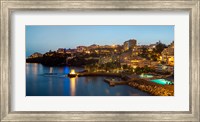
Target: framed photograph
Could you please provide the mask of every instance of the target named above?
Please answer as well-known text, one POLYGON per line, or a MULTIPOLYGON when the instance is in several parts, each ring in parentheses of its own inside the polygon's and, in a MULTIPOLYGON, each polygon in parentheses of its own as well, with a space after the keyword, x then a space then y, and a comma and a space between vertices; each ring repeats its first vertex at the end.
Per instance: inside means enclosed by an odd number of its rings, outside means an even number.
POLYGON ((168 25, 160 26, 162 25, 151 25, 153 26, 145 25, 45 25, 26 25, 26 92, 26 96, 133 96, 137 95, 142 96, 150 95, 165 96, 174 96, 174 46, 174 26, 168 25), (141 34, 145 39, 139 39, 145 41, 139 41, 135 39, 130 39, 123 42, 124 39, 134 35, 140 37, 141 34), (168 39, 162 38, 165 42, 158 41, 153 44, 153 40, 157 40, 162 37, 155 37, 161 35, 165 35, 168 39), (154 39, 149 40, 153 35, 154 39), (66 47, 62 47, 65 42, 66 47), (136 90, 135 88, 142 90, 140 91, 136 90), (127 35, 124 38, 123 35, 127 35), (110 38, 108 42, 107 38, 110 38), (55 49, 57 50, 52 50, 51 48, 55 49), (52 81, 58 81, 56 83, 52 81), (41 84, 42 81, 45 84, 41 84))
POLYGON ((200 1, 100 1, 56 1, 52 0, 36 1, 24 1, 20 0, 8 1, 1 0, 1 38, 0 72, 1 84, 1 122, 12 121, 200 121, 199 107, 199 60, 199 23, 200 1))

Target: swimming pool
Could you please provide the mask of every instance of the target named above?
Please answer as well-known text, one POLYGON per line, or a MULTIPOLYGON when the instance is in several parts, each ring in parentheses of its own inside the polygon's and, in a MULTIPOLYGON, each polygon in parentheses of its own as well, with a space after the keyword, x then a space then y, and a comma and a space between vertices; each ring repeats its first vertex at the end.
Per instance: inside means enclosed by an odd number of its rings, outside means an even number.
POLYGON ((166 85, 166 84, 170 85, 174 84, 174 83, 165 79, 153 79, 155 80, 151 80, 149 81, 154 82, 162 85, 166 85))

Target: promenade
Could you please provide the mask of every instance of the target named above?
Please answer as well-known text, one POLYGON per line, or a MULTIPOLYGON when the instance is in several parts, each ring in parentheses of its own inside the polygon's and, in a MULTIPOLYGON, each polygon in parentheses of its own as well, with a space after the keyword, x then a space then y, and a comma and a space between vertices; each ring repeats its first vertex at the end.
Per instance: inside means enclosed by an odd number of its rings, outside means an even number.
MULTIPOLYGON (((118 80, 109 78, 104 79, 104 82, 108 83, 110 86, 123 85, 128 85, 128 86, 136 88, 142 91, 144 91, 152 95, 157 96, 174 96, 174 85, 163 85, 155 83, 150 81, 152 78, 148 79, 138 77, 137 75, 131 76, 127 75, 123 75, 120 73, 110 73, 92 72, 83 72, 81 73, 76 73, 76 76, 80 77, 87 76, 105 76, 118 77, 122 80, 118 80)), ((162 75, 161 76, 157 76, 153 78, 153 79, 160 78, 164 78, 167 76, 162 75)))
POLYGON ((121 77, 121 74, 119 73, 108 73, 94 72, 85 72, 81 73, 77 73, 78 78, 79 77, 86 76, 110 76, 117 77, 121 77))

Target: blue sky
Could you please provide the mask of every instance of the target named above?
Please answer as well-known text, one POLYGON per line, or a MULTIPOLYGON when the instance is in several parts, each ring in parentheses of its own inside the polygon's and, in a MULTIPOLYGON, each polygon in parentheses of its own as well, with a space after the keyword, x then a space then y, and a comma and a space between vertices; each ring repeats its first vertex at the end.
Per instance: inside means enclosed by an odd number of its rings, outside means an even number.
POLYGON ((165 26, 155 25, 151 26, 145 25, 140 26, 132 25, 126 25, 128 26, 120 25, 122 26, 116 25, 105 26, 97 25, 92 25, 86 26, 88 25, 82 26, 84 25, 54 26, 34 26, 36 25, 31 26, 27 25, 29 26, 26 26, 26 56, 28 56, 35 52, 45 53, 46 52, 50 50, 56 50, 59 48, 67 48, 65 49, 72 48, 70 49, 75 48, 79 45, 89 46, 90 45, 94 44, 103 45, 107 45, 118 44, 122 45, 124 41, 131 39, 136 39, 138 44, 141 45, 152 44, 157 42, 160 40, 162 43, 169 44, 174 40, 174 26, 172 25, 163 25, 165 26))

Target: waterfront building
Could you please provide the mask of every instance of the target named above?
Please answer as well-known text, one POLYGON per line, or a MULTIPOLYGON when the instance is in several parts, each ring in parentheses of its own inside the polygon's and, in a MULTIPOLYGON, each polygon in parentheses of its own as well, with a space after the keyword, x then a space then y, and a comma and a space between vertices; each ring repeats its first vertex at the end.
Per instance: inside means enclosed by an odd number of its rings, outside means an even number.
POLYGON ((133 39, 131 39, 129 40, 124 42, 123 48, 124 46, 124 51, 126 51, 130 49, 133 49, 137 44, 137 40, 133 39))
POLYGON ((174 67, 172 66, 166 65, 158 64, 155 66, 155 70, 158 72, 162 72, 164 71, 171 72, 173 75, 174 71, 174 67))
POLYGON ((124 45, 124 51, 128 50, 129 48, 129 42, 127 41, 125 41, 123 47, 124 45))
POLYGON ((129 42, 129 49, 133 49, 137 44, 137 40, 133 39, 130 39, 129 42))
POLYGON ((154 61, 148 60, 147 60, 144 58, 138 56, 134 56, 131 60, 132 66, 133 68, 140 67, 146 67, 144 66, 152 67, 152 68, 159 63, 154 61))

